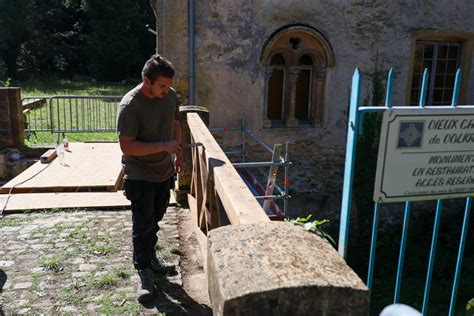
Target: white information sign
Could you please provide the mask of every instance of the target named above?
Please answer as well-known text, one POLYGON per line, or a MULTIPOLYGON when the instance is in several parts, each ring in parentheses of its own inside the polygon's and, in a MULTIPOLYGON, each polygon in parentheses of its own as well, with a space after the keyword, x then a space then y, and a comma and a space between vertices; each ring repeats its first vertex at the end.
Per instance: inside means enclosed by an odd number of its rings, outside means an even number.
POLYGON ((374 202, 390 202, 411 201, 474 196, 474 109, 420 109, 409 110, 392 110, 384 112, 379 149, 374 195, 374 202))

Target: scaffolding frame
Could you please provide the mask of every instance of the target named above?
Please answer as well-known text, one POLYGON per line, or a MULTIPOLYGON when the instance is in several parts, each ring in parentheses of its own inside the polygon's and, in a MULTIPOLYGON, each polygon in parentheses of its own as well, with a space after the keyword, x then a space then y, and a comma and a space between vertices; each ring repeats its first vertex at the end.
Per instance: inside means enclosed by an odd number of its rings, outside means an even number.
MULTIPOLYGON (((292 163, 289 159, 289 143, 288 141, 283 144, 275 144, 273 148, 263 140, 246 128, 245 122, 245 118, 241 118, 239 127, 223 128, 208 128, 212 132, 228 132, 232 131, 241 133, 241 142, 239 150, 228 150, 223 152, 227 155, 233 155, 240 156, 241 162, 232 162, 233 166, 239 170, 250 168, 255 168, 262 176, 267 177, 267 182, 264 195, 254 195, 257 200, 264 200, 263 207, 266 212, 271 208, 270 202, 276 200, 283 200, 283 215, 280 219, 287 215, 288 209, 288 202, 291 197, 289 194, 289 169, 292 163), (272 161, 252 162, 247 162, 246 155, 247 150, 245 144, 247 139, 250 139, 261 146, 272 155, 272 161), (284 167, 284 175, 283 188, 276 183, 276 175, 280 166, 284 167), (260 168, 270 167, 268 175, 260 168), (278 193, 276 195, 272 192, 276 189, 278 193), (284 146, 284 152, 281 151, 284 146)), ((257 190, 250 190, 255 193, 257 190)), ((275 204, 278 209, 281 212, 278 206, 275 204)), ((249 172, 252 177, 254 176, 249 172)))

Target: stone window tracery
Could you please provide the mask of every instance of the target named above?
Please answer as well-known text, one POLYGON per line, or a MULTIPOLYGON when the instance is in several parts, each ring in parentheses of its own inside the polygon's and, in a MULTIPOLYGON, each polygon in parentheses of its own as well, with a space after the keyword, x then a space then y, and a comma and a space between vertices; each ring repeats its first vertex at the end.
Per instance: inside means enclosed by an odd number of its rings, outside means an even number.
POLYGON ((329 45, 321 35, 314 30, 306 27, 299 26, 288 28, 274 35, 265 48, 263 54, 263 62, 265 66, 265 86, 264 127, 297 127, 301 125, 309 125, 321 123, 323 116, 326 69, 333 64, 333 57, 329 45))

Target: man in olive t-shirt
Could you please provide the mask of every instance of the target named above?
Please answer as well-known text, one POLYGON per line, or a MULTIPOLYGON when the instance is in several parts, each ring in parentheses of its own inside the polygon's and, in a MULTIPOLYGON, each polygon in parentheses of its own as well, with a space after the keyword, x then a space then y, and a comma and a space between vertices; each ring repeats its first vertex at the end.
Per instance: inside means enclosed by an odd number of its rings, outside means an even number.
POLYGON ((139 273, 141 282, 137 292, 139 301, 149 300, 153 296, 154 282, 153 273, 165 273, 172 269, 156 257, 155 246, 157 241, 158 223, 163 217, 168 205, 175 172, 180 172, 182 167, 181 142, 181 131, 178 119, 178 100, 175 92, 171 87, 175 71, 171 63, 157 54, 151 57, 145 64, 142 71, 142 83, 127 93, 123 98, 119 106, 117 116, 117 130, 120 146, 123 153, 122 162, 124 173, 124 183, 126 196, 131 202, 133 225, 132 239, 133 243, 133 264, 139 273), (172 154, 176 155, 176 161, 172 161, 172 154))

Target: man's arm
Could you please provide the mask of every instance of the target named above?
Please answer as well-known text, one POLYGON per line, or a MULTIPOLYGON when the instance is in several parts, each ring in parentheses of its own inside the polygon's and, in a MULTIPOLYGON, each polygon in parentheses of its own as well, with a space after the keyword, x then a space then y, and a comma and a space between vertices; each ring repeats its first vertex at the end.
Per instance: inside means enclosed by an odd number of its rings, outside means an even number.
MULTIPOLYGON (((166 142, 154 142, 148 143, 139 141, 132 137, 121 135, 119 137, 120 148, 124 154, 130 156, 143 156, 164 151, 173 154, 181 155, 181 143, 175 140, 166 142)), ((181 138, 181 131, 179 131, 179 135, 181 138)))

